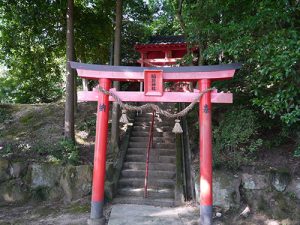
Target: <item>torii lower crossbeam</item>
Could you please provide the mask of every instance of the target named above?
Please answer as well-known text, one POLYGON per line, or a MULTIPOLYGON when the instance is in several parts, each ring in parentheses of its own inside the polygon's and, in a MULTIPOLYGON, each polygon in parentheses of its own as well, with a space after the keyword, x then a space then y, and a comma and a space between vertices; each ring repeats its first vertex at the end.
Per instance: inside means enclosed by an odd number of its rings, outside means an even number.
MULTIPOLYGON (((183 67, 171 68, 163 68, 159 71, 154 68, 128 67, 118 67, 97 65, 93 65, 71 62, 71 67, 76 69, 80 77, 91 79, 98 80, 101 87, 107 91, 109 90, 119 96, 122 101, 127 102, 192 102, 202 92, 210 88, 212 81, 228 79, 232 78, 236 69, 241 66, 237 64, 214 66, 183 67), (148 81, 151 83, 147 87, 148 92, 121 92, 114 89, 110 89, 111 80, 128 81, 148 81), (163 81, 197 81, 200 88, 193 93, 187 92, 163 92, 163 81), (150 77, 145 76, 149 73, 150 77)), ((212 205, 213 201, 212 190, 212 144, 211 103, 232 103, 233 98, 231 93, 219 93, 215 91, 204 93, 199 102, 200 156, 200 225, 212 225, 212 205)), ((114 101, 114 99, 97 90, 87 92, 79 92, 78 97, 79 101, 98 101, 97 114, 96 135, 94 159, 93 184, 92 191, 91 214, 88 223, 94 225, 105 225, 105 219, 103 215, 104 193, 106 153, 109 106, 109 101, 114 101)))
MULTIPOLYGON (((110 93, 111 92, 115 94, 124 102, 179 102, 183 102, 187 103, 192 102, 199 96, 199 90, 194 89, 194 93, 186 92, 164 92, 164 95, 159 97, 155 96, 145 96, 143 92, 116 91, 115 89, 110 89, 110 93)), ((232 93, 218 93, 217 90, 211 92, 211 103, 233 103, 233 97, 232 93)), ((81 101, 98 101, 99 95, 99 91, 96 90, 92 91, 78 91, 78 99, 81 101)), ((110 96, 108 101, 115 101, 115 99, 110 96)))

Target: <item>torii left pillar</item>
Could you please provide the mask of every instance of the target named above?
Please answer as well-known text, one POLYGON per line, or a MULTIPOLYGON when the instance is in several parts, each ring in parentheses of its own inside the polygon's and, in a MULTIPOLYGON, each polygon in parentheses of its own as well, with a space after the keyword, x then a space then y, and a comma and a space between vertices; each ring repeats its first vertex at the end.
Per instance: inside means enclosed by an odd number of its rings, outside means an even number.
MULTIPOLYGON (((103 216, 104 196, 104 185, 105 181, 106 161, 107 139, 108 128, 109 108, 109 96, 99 91, 98 100, 97 114, 96 129, 96 136, 95 145, 94 160, 93 179, 92 192, 91 211, 90 218, 88 221, 88 225, 105 225, 105 217, 103 216)), ((109 79, 104 78, 99 80, 99 85, 106 90, 110 90, 110 83, 111 83, 109 79)))

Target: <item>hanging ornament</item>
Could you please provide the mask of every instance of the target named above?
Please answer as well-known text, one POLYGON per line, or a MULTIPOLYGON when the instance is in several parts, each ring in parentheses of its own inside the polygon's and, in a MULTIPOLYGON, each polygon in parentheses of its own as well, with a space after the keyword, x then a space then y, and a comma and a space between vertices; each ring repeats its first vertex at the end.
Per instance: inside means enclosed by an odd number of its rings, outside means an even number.
POLYGON ((175 120, 175 125, 172 131, 172 132, 176 134, 179 133, 183 133, 183 131, 180 124, 180 120, 178 119, 175 120))
POLYGON ((126 110, 122 110, 122 114, 119 121, 121 123, 125 123, 125 124, 129 123, 129 121, 126 114, 126 110))

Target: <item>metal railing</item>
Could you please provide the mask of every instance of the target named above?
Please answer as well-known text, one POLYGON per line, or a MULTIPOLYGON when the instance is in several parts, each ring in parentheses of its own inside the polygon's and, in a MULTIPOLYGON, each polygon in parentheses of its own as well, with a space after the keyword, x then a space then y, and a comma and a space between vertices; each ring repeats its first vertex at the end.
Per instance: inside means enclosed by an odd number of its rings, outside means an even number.
POLYGON ((144 188, 144 198, 147 198, 148 196, 148 182, 149 168, 149 164, 150 152, 153 142, 153 136, 154 120, 156 111, 154 109, 152 113, 152 118, 150 128, 148 142, 147 150, 146 163, 145 175, 144 188))

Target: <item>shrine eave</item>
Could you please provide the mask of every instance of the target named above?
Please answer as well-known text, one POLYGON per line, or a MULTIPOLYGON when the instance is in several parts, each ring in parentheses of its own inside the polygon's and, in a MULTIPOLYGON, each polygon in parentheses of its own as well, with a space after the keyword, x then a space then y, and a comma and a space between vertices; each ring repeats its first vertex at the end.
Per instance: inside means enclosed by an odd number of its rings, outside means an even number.
POLYGON ((136 44, 135 46, 135 50, 138 51, 145 51, 157 49, 186 49, 187 47, 187 43, 157 43, 153 44, 136 44))
POLYGON ((215 65, 207 66, 194 66, 172 67, 161 67, 157 68, 149 67, 143 67, 121 66, 98 65, 94 64, 87 64, 75 62, 70 62, 71 67, 77 70, 78 75, 83 78, 92 79, 96 79, 107 78, 112 80, 129 81, 142 81, 144 78, 144 70, 159 70, 163 71, 163 77, 164 81, 196 81, 201 79, 222 80, 232 78, 234 74, 237 69, 241 68, 241 64, 236 63, 232 64, 215 65))

